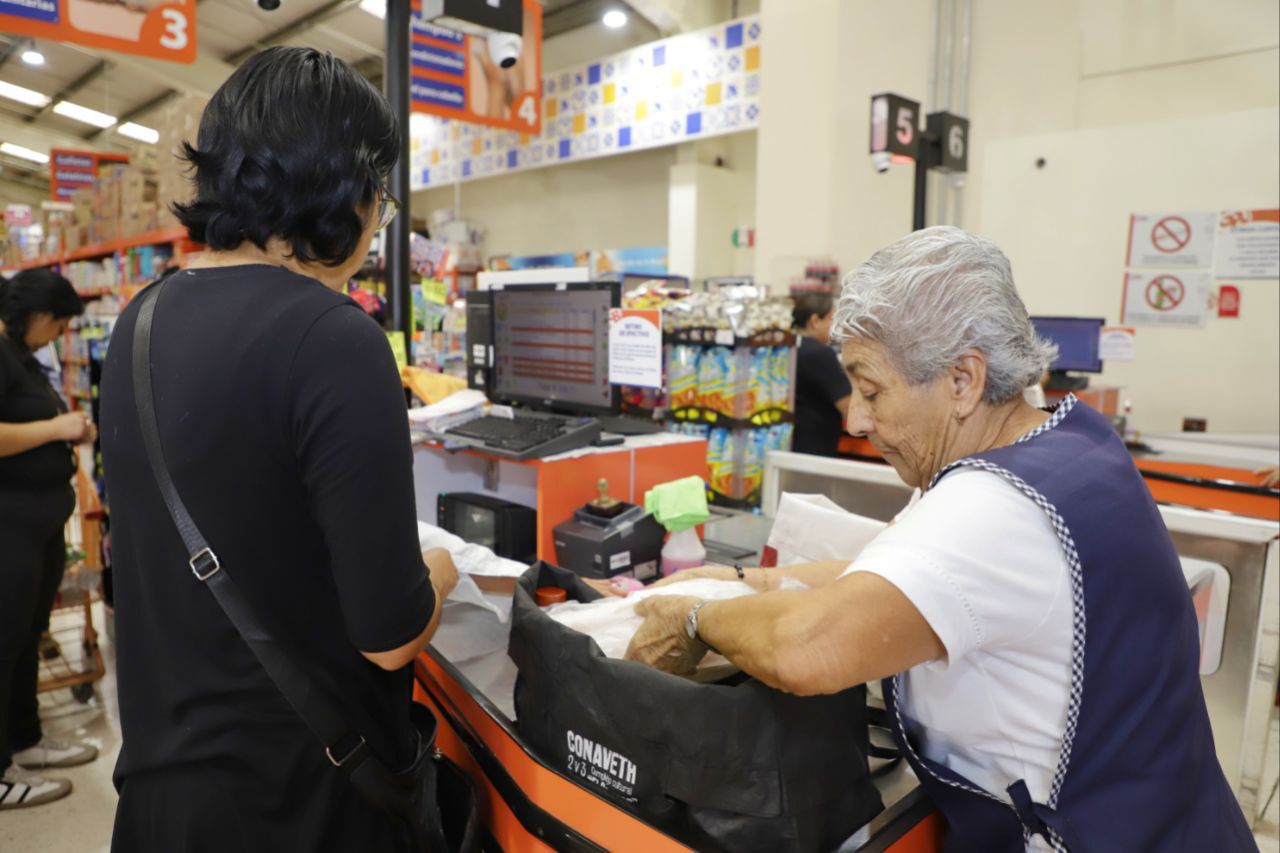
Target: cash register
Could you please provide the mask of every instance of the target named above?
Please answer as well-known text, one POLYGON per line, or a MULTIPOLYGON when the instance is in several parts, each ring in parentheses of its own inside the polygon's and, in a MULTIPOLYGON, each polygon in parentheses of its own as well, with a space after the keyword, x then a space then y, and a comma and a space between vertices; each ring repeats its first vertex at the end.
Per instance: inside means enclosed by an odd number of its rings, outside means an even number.
POLYGON ((557 564, 586 578, 605 579, 624 576, 647 582, 658 577, 659 560, 665 537, 665 528, 643 507, 618 500, 609 496, 607 480, 602 479, 597 482, 598 497, 574 512, 572 517, 554 528, 553 533, 557 564))

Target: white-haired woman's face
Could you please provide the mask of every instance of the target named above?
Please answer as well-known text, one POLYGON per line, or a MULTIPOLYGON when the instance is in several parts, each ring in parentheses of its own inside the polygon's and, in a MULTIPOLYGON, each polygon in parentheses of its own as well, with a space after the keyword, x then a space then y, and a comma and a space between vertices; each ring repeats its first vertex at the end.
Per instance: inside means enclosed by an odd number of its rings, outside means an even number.
POLYGON ((908 486, 926 488, 929 479, 940 468, 952 419, 953 405, 942 376, 931 382, 913 385, 895 368, 882 345, 868 341, 845 341, 842 347, 842 360, 853 386, 846 428, 849 434, 866 437, 908 486))

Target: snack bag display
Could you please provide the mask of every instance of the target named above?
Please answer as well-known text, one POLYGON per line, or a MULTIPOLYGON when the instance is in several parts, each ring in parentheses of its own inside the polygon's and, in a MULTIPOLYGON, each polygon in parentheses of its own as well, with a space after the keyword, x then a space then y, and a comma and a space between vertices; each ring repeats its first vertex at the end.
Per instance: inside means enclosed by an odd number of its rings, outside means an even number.
POLYGON ((670 409, 679 409, 699 406, 699 364, 701 356, 701 349, 695 346, 681 345, 671 345, 668 350, 667 367, 667 383, 670 409))
POLYGON ((698 392, 699 404, 705 409, 732 416, 731 390, 736 382, 736 372, 732 349, 725 347, 713 347, 704 351, 698 364, 698 392))
POLYGON ((790 347, 775 347, 770 350, 770 373, 772 381, 772 406, 785 410, 791 410, 791 370, 793 351, 790 347))
POLYGON ((790 451, 793 431, 793 425, 789 423, 780 423, 772 426, 768 429, 767 448, 768 451, 790 451))
POLYGON ((731 430, 724 428, 711 428, 708 437, 708 482, 712 490, 724 496, 733 496, 733 491, 735 468, 734 435, 731 430))
POLYGON ((776 395, 773 351, 769 348, 758 348, 751 351, 751 365, 749 385, 752 389, 747 414, 751 416, 776 406, 776 395))
POLYGON ((769 449, 768 442, 771 430, 759 429, 745 430, 744 457, 742 469, 741 492, 737 497, 747 498, 752 496, 760 489, 763 479, 765 455, 769 449))

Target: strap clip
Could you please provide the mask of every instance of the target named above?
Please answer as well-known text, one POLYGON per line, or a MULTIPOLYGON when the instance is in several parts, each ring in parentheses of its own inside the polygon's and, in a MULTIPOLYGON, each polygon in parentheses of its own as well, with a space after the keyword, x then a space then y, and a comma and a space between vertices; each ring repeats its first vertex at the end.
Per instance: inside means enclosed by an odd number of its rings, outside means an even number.
POLYGON ((358 743, 347 755, 340 759, 335 758, 330 748, 326 747, 325 752, 327 757, 334 766, 340 768, 358 753, 367 746, 365 739, 361 736, 358 743))
POLYGON ((220 563, 214 552, 207 546, 190 558, 189 564, 195 577, 202 582, 206 581, 220 570, 220 563))

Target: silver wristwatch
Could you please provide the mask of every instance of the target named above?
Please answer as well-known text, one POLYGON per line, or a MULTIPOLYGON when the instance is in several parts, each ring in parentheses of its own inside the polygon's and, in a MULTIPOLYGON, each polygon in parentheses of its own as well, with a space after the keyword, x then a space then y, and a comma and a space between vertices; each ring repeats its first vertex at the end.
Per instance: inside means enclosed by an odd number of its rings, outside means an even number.
POLYGON ((693 605, 686 616, 685 625, 686 631, 689 639, 701 641, 698 631, 698 615, 699 611, 708 601, 699 601, 693 605))

